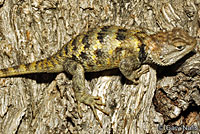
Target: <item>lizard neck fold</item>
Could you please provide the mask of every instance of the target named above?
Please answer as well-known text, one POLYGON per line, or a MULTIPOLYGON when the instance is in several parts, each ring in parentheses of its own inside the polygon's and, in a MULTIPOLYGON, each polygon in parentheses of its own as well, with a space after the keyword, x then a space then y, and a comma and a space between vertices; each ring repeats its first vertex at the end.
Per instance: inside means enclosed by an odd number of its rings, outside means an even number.
POLYGON ((143 43, 140 47, 139 56, 138 57, 140 62, 143 63, 146 61, 147 55, 146 51, 145 50, 146 45, 144 44, 143 43))
POLYGON ((148 57, 147 49, 147 45, 145 41, 146 40, 149 38, 147 34, 144 32, 139 32, 137 34, 136 32, 136 37, 137 37, 139 41, 140 39, 141 45, 139 46, 139 50, 138 57, 139 61, 143 64, 147 63, 148 57))

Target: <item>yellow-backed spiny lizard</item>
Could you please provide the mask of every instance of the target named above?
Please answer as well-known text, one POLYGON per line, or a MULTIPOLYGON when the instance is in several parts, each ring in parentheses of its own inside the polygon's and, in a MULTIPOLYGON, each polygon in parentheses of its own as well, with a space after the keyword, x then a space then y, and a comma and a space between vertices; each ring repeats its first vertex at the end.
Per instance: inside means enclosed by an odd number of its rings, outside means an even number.
POLYGON ((127 29, 122 27, 114 26, 102 26, 91 30, 77 36, 67 43, 63 47, 60 51, 48 58, 30 63, 3 69, 0 70, 0 77, 6 77, 34 73, 38 73, 42 72, 51 73, 60 72, 64 71, 69 73, 73 76, 72 80, 75 93, 76 99, 78 103, 78 111, 80 115, 80 103, 83 103, 91 107, 97 120, 99 121, 101 126, 102 125, 98 117, 96 112, 96 108, 105 113, 105 114, 109 114, 100 107, 103 104, 100 97, 95 97, 85 92, 85 79, 84 72, 95 72, 115 68, 119 68, 123 75, 128 79, 134 81, 148 70, 141 70, 140 68, 142 64, 156 64, 161 66, 165 66, 173 64, 184 56, 191 51, 192 51, 196 44, 196 40, 181 29, 176 28, 171 31, 164 32, 160 32, 155 34, 149 35, 144 32, 139 30, 135 30, 127 29))

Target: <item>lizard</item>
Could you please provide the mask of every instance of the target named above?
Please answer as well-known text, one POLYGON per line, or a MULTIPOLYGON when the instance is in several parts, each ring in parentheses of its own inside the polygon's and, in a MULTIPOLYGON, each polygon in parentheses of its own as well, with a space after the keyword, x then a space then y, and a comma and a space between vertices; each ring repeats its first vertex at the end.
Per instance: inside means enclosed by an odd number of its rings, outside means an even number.
POLYGON ((34 73, 53 73, 66 72, 72 75, 72 82, 75 95, 77 103, 78 112, 81 118, 80 103, 83 103, 91 107, 95 117, 99 122, 102 128, 102 124, 97 114, 96 108, 97 109, 108 115, 110 114, 100 107, 105 106, 100 97, 96 96, 92 96, 85 91, 85 79, 84 72, 96 72, 109 69, 118 68, 125 77, 129 80, 134 81, 139 78, 143 74, 149 70, 141 70, 141 66, 145 64, 155 64, 159 66, 166 66, 171 65, 175 63, 184 56, 194 49, 196 44, 196 40, 183 30, 179 28, 175 28, 170 31, 160 32, 153 34, 148 34, 142 30, 130 29, 118 26, 100 26, 87 31, 82 33, 78 35, 73 38, 61 48, 58 52, 47 58, 41 60, 26 64, 11 67, 0 70, 0 78, 7 77, 15 76, 34 73))

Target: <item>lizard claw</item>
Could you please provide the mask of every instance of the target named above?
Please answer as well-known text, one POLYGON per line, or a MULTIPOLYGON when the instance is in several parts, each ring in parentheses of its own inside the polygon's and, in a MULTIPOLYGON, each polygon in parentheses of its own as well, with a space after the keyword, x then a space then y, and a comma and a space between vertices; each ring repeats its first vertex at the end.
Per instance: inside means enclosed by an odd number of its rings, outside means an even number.
POLYGON ((140 76, 148 72, 149 71, 149 67, 143 66, 142 67, 132 72, 133 73, 129 76, 129 80, 130 80, 134 82, 132 83, 139 84, 139 80, 138 80, 140 76))
POLYGON ((91 108, 93 112, 95 117, 100 124, 101 128, 102 127, 102 123, 99 118, 97 114, 97 110, 96 109, 100 110, 102 112, 107 115, 109 115, 109 113, 105 111, 105 110, 100 107, 101 106, 105 106, 106 104, 102 102, 101 97, 95 96, 93 96, 84 92, 80 92, 75 94, 76 96, 76 98, 78 102, 78 112, 80 117, 82 117, 80 106, 80 103, 83 103, 91 107, 91 108))

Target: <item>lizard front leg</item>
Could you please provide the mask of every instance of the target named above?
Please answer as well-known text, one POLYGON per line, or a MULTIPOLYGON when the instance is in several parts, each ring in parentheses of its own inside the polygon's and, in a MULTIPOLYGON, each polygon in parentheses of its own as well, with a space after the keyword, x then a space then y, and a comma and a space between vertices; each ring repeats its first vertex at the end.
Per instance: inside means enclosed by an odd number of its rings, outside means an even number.
POLYGON ((74 92, 75 90, 75 95, 78 105, 78 112, 81 118, 82 116, 80 109, 80 103, 83 103, 91 107, 92 110, 96 118, 99 122, 102 128, 102 124, 98 116, 97 115, 96 108, 104 113, 108 115, 108 113, 101 108, 100 107, 100 106, 105 105, 101 100, 101 97, 96 97, 89 94, 85 92, 85 82, 84 69, 81 64, 80 64, 73 60, 69 59, 67 59, 64 65, 64 70, 69 73, 73 76, 72 80, 73 84, 74 92))
POLYGON ((148 72, 148 68, 141 68, 142 63, 134 56, 130 56, 132 57, 128 57, 121 60, 119 68, 123 75, 128 79, 132 81, 137 84, 138 84, 138 80, 137 79, 143 74, 147 72, 148 72))

